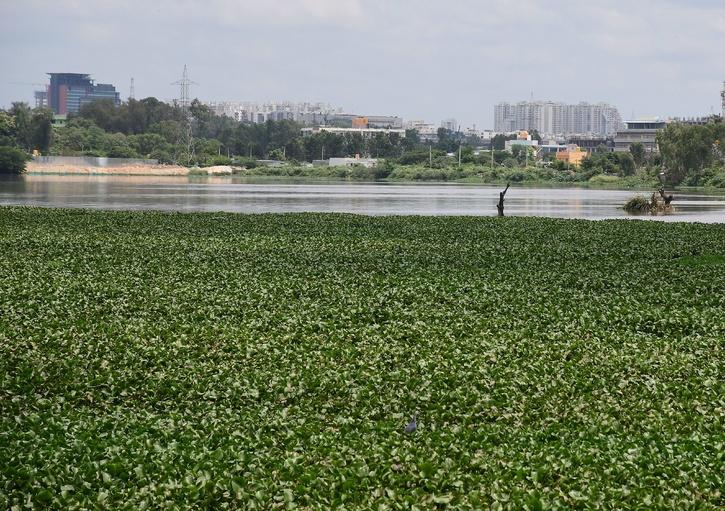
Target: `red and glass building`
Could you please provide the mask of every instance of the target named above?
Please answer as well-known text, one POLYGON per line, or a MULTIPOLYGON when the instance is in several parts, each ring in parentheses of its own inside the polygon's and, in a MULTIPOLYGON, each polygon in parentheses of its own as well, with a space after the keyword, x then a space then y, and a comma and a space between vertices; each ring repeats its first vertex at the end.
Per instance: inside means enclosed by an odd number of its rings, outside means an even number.
POLYGON ((98 100, 107 99, 113 101, 115 105, 120 105, 120 95, 112 84, 95 84, 88 74, 68 73, 48 73, 50 77, 50 84, 47 91, 48 106, 58 115, 64 115, 70 113, 77 113, 84 104, 98 100))

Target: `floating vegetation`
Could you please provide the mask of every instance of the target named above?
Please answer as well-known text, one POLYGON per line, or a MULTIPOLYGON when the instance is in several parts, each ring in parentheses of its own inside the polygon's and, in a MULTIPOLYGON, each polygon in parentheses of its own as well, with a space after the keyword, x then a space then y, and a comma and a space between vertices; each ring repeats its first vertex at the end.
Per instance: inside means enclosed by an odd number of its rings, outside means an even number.
POLYGON ((657 192, 653 192, 650 199, 642 195, 638 195, 630 199, 624 206, 624 210, 631 214, 669 214, 674 212, 674 207, 670 204, 674 197, 671 195, 667 196, 663 188, 657 192))
POLYGON ((145 508, 346 509, 575 509, 719 509, 723 501, 723 340, 725 336, 725 225, 511 218, 375 217, 309 214, 260 215, 103 212, 0 207, 0 509, 141 509, 145 508))
POLYGON ((644 195, 638 195, 633 197, 625 204, 624 208, 626 212, 633 213, 648 213, 650 210, 650 202, 644 195))

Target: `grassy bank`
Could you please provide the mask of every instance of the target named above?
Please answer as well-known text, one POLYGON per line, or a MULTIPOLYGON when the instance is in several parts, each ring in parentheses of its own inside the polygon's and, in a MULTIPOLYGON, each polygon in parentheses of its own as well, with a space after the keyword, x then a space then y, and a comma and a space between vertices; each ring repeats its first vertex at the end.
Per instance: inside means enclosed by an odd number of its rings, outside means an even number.
POLYGON ((716 509, 723 501, 723 341, 725 330, 725 226, 628 221, 595 222, 545 219, 362 217, 347 215, 261 215, 92 212, 0 207, 0 506, 131 508, 187 506, 217 508, 379 508, 490 507, 518 509, 581 508, 716 509), (409 416, 418 410, 419 428, 413 436, 402 433, 409 416))
POLYGON ((478 165, 466 164, 459 167, 431 168, 415 165, 402 166, 396 165, 391 168, 376 167, 370 168, 360 167, 328 167, 324 166, 306 167, 302 166, 260 167, 239 170, 236 174, 245 176, 288 177, 300 177, 321 179, 382 180, 396 182, 452 182, 482 184, 496 184, 517 183, 533 185, 583 186, 599 188, 656 188, 659 184, 658 178, 643 171, 631 176, 621 177, 613 175, 597 174, 593 175, 572 171, 561 171, 550 168, 533 167, 523 168, 515 168, 497 167, 493 169, 478 165))

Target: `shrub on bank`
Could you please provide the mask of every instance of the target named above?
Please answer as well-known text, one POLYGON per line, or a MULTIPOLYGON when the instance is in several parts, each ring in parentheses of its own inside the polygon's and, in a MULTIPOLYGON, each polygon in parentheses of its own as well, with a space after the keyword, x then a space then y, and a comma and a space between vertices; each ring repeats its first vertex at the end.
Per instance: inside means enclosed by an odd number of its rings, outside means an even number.
POLYGON ((704 186, 709 187, 717 188, 721 188, 725 189, 725 168, 719 168, 718 172, 714 173, 704 182, 704 186))
POLYGON ((708 167, 696 172, 692 172, 683 179, 682 184, 687 186, 704 187, 725 188, 725 167, 708 167))
POLYGON ((26 163, 30 158, 22 151, 14 147, 0 146, 0 174, 22 174, 25 170, 26 163))
POLYGON ((598 174, 590 178, 588 182, 591 184, 615 184, 620 182, 621 180, 619 176, 603 174, 598 174))

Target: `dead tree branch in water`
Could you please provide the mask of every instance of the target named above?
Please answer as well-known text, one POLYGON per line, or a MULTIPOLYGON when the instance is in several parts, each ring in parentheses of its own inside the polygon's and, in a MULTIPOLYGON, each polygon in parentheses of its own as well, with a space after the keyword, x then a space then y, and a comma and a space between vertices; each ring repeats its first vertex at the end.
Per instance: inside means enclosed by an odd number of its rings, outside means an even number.
POLYGON ((504 191, 500 192, 500 196, 499 201, 497 205, 498 212, 498 216, 504 216, 504 197, 508 189, 509 189, 510 183, 507 183, 506 189, 504 191))

